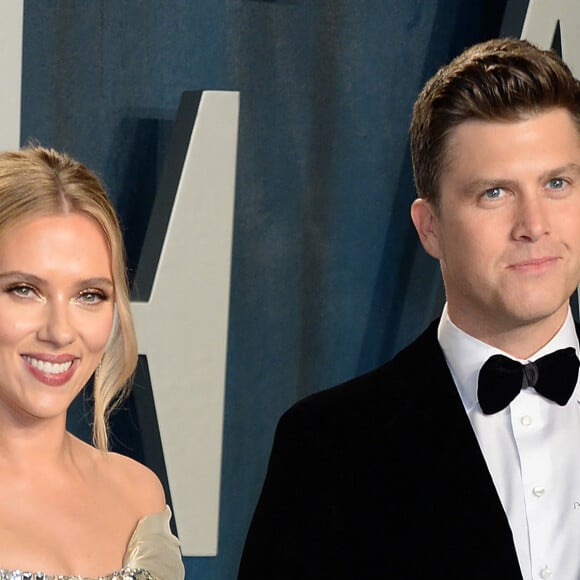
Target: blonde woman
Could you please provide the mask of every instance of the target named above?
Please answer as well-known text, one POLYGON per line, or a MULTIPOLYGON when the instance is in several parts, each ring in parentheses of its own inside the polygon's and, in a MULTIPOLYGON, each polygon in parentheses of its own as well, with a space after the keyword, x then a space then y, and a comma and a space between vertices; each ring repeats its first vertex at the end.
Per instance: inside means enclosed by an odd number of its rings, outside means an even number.
POLYGON ((0 476, 2 480, 0 508, 0 578, 48 580, 55 578, 177 580, 185 578, 177 540, 169 531, 169 513, 160 481, 149 469, 130 459, 107 451, 107 417, 125 394, 136 364, 137 350, 129 303, 122 236, 114 210, 98 179, 83 165, 62 154, 39 147, 32 147, 0 154, 0 476), (72 401, 94 374, 94 402, 93 447, 66 432, 66 413, 72 401))

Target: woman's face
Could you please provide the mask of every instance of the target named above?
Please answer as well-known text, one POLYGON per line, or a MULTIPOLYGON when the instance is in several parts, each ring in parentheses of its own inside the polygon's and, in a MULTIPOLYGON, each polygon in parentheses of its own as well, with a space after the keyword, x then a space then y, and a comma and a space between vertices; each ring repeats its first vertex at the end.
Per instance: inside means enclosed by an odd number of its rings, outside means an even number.
POLYGON ((113 324, 114 292, 110 253, 103 234, 98 225, 85 215, 73 213, 64 215, 41 216, 18 222, 0 235, 0 424, 10 420, 19 423, 59 417, 64 422, 67 408, 94 372, 102 357, 113 324))

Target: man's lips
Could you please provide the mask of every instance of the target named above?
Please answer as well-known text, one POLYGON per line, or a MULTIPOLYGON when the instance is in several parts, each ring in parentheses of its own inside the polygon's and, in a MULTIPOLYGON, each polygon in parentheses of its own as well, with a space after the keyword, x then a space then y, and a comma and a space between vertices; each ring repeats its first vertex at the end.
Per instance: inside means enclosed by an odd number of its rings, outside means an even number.
POLYGON ((67 382, 73 375, 79 363, 79 358, 69 354, 53 355, 55 354, 46 354, 29 353, 21 355, 26 367, 35 378, 45 384, 52 386, 59 386, 67 382))
POLYGON ((561 259, 557 256, 544 256, 546 257, 534 258, 526 259, 515 262, 508 265, 508 269, 520 271, 540 271, 548 268, 561 259))

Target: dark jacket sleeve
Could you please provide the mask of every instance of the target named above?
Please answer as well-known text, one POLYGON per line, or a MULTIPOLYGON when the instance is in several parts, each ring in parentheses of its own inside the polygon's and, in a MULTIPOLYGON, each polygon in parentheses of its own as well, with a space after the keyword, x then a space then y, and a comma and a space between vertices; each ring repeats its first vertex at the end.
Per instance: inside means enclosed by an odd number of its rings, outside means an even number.
POLYGON ((298 421, 294 410, 290 410, 281 419, 277 427, 264 485, 247 535, 238 576, 238 580, 315 578, 312 572, 316 566, 314 558, 316 547, 311 545, 311 534, 314 524, 311 520, 317 514, 312 505, 312 499, 316 491, 310 485, 314 483, 312 468, 316 450, 308 440, 309 432, 297 426, 298 421))
POLYGON ((366 383, 375 385, 377 381, 364 378, 311 396, 299 402, 283 415, 277 427, 264 485, 248 532, 239 570, 238 580, 295 580, 348 579, 360 577, 361 567, 369 563, 366 554, 376 548, 367 541, 384 546, 384 518, 376 518, 377 497, 384 489, 380 472, 385 468, 383 436, 377 436, 377 424, 383 432, 384 419, 380 414, 373 419, 368 408, 375 406, 376 399, 370 396, 366 383), (375 524, 378 520, 380 532, 375 524))

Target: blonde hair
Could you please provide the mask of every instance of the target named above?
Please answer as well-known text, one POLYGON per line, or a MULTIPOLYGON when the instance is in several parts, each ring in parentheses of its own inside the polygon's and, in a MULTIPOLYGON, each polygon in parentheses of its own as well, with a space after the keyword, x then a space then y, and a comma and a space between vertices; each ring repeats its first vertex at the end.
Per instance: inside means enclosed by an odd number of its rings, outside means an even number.
POLYGON ((99 179, 81 163, 62 153, 39 146, 31 146, 18 151, 0 153, 0 232, 21 220, 37 216, 72 213, 79 213, 92 219, 102 230, 110 250, 114 288, 116 313, 112 333, 98 369, 94 376, 94 399, 93 442, 96 447, 104 451, 108 449, 108 420, 112 412, 128 393, 130 382, 136 366, 138 354, 131 312, 126 270, 125 250, 120 225, 111 203, 99 179))

